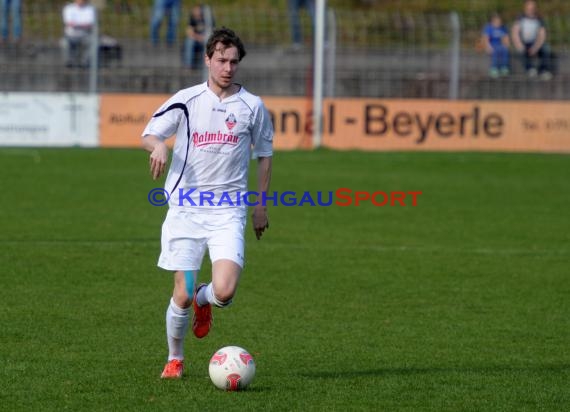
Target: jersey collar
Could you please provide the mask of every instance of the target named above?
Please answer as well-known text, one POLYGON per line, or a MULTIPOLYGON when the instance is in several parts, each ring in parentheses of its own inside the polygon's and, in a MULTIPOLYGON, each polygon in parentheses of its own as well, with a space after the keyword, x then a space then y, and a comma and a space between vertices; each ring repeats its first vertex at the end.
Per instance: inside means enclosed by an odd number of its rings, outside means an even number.
POLYGON ((233 100, 236 99, 243 93, 244 89, 242 85, 238 83, 233 83, 239 86, 239 90, 235 93, 221 100, 220 101, 219 97, 209 88, 207 80, 203 85, 207 91, 217 102, 221 103, 225 103, 233 100))

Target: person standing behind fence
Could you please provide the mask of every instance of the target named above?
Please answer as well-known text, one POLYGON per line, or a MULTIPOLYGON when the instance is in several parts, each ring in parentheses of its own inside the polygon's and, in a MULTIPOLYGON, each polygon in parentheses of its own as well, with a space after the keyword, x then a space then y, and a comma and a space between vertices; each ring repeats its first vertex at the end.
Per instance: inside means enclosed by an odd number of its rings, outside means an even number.
POLYGON ((20 42, 22 29, 21 22, 21 0, 2 0, 1 29, 2 38, 1 39, 2 43, 8 42, 9 38, 15 43, 20 42), (10 20, 12 30, 10 38, 10 20))
POLYGON ((207 26, 209 24, 214 25, 213 21, 208 23, 206 20, 204 10, 205 5, 197 5, 192 8, 186 30, 186 35, 183 52, 183 63, 185 67, 191 69, 203 67, 204 57, 207 26))
POLYGON ((292 40, 292 46, 294 50, 300 50, 303 46, 303 38, 301 26, 300 13, 301 9, 305 8, 310 16, 313 29, 314 31, 315 9, 315 0, 288 0, 288 8, 290 20, 290 24, 292 40))
POLYGON ((501 16, 497 13, 493 13, 489 23, 483 28, 482 38, 485 49, 491 56, 491 66, 489 70, 490 77, 495 78, 508 75, 510 71, 509 66, 509 47, 510 43, 509 38, 508 28, 503 24, 501 16))
POLYGON ((151 20, 151 40, 153 45, 158 45, 160 40, 160 28, 162 21, 166 14, 168 17, 168 23, 166 37, 167 45, 171 46, 176 42, 177 34, 177 29, 181 13, 181 0, 154 0, 153 14, 151 20))
POLYGON ((89 63, 89 54, 91 43, 92 31, 96 22, 96 12, 94 7, 90 4, 88 0, 75 0, 74 2, 66 5, 63 10, 64 31, 65 37, 62 43, 65 63, 67 67, 86 67, 89 63))
POLYGON ((547 34, 544 21, 539 15, 537 9, 537 3, 533 0, 527 0, 524 4, 524 11, 514 24, 512 30, 512 40, 516 49, 521 53, 524 67, 529 77, 536 77, 538 73, 544 81, 552 79, 551 68, 551 55, 548 46, 546 42, 547 34), (538 71, 533 62, 536 56, 539 60, 538 71))

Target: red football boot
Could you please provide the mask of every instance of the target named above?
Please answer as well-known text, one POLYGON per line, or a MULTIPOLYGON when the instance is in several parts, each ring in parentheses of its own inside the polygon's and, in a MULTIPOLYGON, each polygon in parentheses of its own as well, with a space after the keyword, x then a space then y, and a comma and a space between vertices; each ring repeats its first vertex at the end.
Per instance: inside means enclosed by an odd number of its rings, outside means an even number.
POLYGON ((192 322, 192 330, 194 334, 197 338, 203 338, 208 334, 211 327, 212 321, 212 314, 211 305, 207 304, 203 306, 198 306, 196 297, 199 290, 207 285, 203 283, 199 285, 194 296, 193 303, 193 308, 194 312, 192 322))
POLYGON ((172 359, 165 366, 161 376, 162 379, 178 379, 182 377, 184 366, 182 360, 172 359))

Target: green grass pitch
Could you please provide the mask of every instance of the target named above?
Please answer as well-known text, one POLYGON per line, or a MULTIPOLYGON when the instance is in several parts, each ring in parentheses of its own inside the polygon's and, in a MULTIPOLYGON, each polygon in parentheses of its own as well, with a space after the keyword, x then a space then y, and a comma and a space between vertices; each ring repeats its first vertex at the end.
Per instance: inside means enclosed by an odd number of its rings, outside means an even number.
MULTIPOLYGON (((248 221, 246 269, 232 308, 217 310, 211 335, 200 341, 188 336, 186 343, 187 368, 182 381, 160 381, 159 376, 166 357, 164 314, 171 291, 171 275, 156 268, 161 223, 166 209, 148 204, 147 191, 161 185, 149 179, 147 155, 142 150, 0 149, 0 410, 13 411, 143 411, 172 410, 229 411, 564 411, 570 404, 570 161, 569 155, 421 153, 289 152, 275 155, 272 191, 330 191, 341 187, 369 191, 423 191, 416 207, 374 207, 370 203, 357 207, 270 207, 271 227, 261 241, 256 241, 248 221), (208 379, 208 361, 215 349, 228 344, 242 345, 254 355, 258 373, 248 392, 226 393, 215 389, 208 379)), ((204 266, 202 276, 207 278, 209 263, 204 266)))

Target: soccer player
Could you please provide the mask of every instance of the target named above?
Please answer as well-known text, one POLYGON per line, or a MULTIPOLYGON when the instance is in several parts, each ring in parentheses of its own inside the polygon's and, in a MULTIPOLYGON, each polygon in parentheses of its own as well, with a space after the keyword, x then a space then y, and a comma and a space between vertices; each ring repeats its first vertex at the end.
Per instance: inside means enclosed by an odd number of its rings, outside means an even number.
POLYGON ((170 195, 168 211, 162 227, 162 248, 158 263, 159 267, 174 272, 174 290, 166 314, 166 328, 169 354, 161 378, 180 378, 183 371, 183 342, 188 328, 190 305, 193 310, 192 331, 200 339, 208 334, 212 322, 211 305, 222 308, 230 304, 235 293, 244 263, 244 233, 247 204, 255 204, 252 215, 253 227, 258 240, 269 226, 267 212, 262 199, 243 198, 247 188, 249 157, 258 158, 257 193, 268 192, 271 173, 273 130, 269 115, 261 99, 247 91, 233 80, 240 62, 246 53, 242 42, 231 29, 222 28, 214 31, 206 43, 205 63, 209 71, 207 82, 179 91, 157 110, 143 132, 143 146, 150 154, 150 173, 155 180, 165 172, 169 151, 164 140, 176 133, 171 164, 166 180, 165 191, 170 195), (199 270, 207 247, 212 264, 211 282, 195 287, 199 270))

